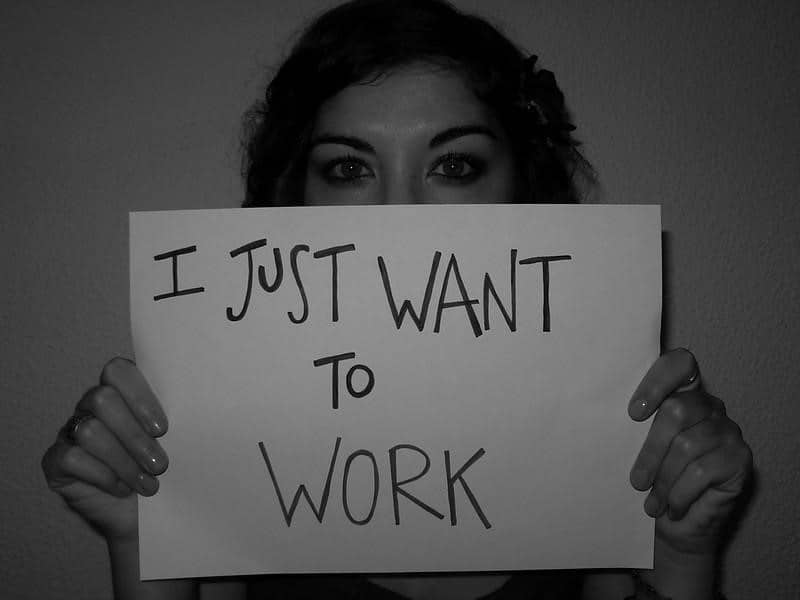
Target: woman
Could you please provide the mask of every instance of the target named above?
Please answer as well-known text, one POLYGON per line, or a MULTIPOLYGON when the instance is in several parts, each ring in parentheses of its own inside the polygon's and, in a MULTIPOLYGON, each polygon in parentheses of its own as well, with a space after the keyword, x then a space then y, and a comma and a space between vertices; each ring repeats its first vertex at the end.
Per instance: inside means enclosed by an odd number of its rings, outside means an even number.
MULTIPOLYGON (((536 57, 527 57, 483 19, 462 14, 440 1, 357 0, 325 13, 310 26, 249 116, 251 131, 245 164, 247 194, 244 206, 278 205, 510 202, 576 202, 581 185, 591 181, 591 170, 578 152, 561 93, 550 72, 536 69, 536 57)), ((727 418, 722 402, 702 391, 697 363, 687 350, 668 351, 654 363, 627 404, 631 419, 644 420, 655 414, 649 435, 631 469, 631 484, 638 490, 650 490, 643 509, 656 520, 655 569, 635 575, 626 572, 529 574, 525 576, 432 577, 292 579, 274 577, 248 583, 254 597, 354 597, 466 598, 491 597, 574 597, 597 598, 713 598, 717 556, 724 525, 752 470, 752 457, 737 425, 727 418)), ((49 485, 108 540, 116 593, 119 598, 193 598, 197 588, 192 581, 139 583, 136 494, 154 495, 168 459, 155 438, 167 433, 166 417, 143 376, 131 361, 113 359, 102 371, 99 386, 87 391, 42 461, 49 485)))

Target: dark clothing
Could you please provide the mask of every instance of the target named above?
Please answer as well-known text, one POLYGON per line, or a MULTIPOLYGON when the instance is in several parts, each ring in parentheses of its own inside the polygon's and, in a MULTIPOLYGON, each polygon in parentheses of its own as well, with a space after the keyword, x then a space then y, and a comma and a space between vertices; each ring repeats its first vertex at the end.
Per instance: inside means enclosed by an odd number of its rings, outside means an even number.
MULTIPOLYGON (((275 599, 280 600, 404 600, 404 597, 377 585, 360 576, 354 575, 311 575, 307 576, 274 576, 248 579, 248 599, 257 600, 275 599)), ((537 572, 515 574, 500 588, 494 592, 481 598, 481 600, 572 600, 580 597, 582 578, 579 572, 561 571, 541 571, 537 572)))

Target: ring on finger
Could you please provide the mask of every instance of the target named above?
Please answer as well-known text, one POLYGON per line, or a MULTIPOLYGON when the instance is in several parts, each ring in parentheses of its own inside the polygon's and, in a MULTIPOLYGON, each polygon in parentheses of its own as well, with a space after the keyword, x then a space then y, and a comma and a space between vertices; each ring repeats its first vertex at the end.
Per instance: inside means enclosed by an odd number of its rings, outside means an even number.
POLYGON ((694 389, 698 384, 698 380, 700 376, 700 369, 696 359, 688 348, 683 348, 683 350, 691 356, 693 365, 693 369, 690 376, 686 379, 676 391, 678 393, 694 389))
POLYGON ((70 417, 63 429, 64 435, 67 441, 72 444, 77 444, 77 436, 79 427, 85 422, 93 418, 95 418, 93 414, 89 413, 83 413, 81 414, 76 414, 70 417))

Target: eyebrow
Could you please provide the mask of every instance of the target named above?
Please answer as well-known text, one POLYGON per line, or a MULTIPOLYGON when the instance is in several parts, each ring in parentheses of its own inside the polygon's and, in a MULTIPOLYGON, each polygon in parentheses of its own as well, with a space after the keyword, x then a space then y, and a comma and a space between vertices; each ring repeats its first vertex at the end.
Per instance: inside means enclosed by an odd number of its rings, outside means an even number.
POLYGON ((488 127, 481 125, 466 125, 447 129, 439 133, 432 138, 429 144, 429 148, 434 148, 454 139, 465 136, 478 134, 485 135, 494 140, 497 140, 497 135, 488 127))
MULTIPOLYGON (((449 141, 465 136, 478 134, 487 136, 493 140, 497 140, 497 135, 487 126, 477 125, 466 125, 449 128, 435 135, 429 142, 429 148, 433 149, 449 141)), ((357 150, 373 154, 377 153, 373 146, 367 142, 357 137, 343 135, 321 134, 311 141, 310 148, 323 144, 336 144, 349 146, 357 150)))
POLYGON ((311 142, 310 148, 323 144, 330 144, 347 145, 357 150, 375 154, 375 150, 373 146, 367 142, 359 138, 351 136, 323 134, 314 138, 311 142))

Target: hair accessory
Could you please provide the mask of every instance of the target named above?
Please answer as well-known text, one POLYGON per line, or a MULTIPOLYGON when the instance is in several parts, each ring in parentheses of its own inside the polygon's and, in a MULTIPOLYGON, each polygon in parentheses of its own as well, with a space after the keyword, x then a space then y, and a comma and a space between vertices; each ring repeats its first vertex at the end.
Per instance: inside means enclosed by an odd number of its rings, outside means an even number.
POLYGON ((73 444, 77 444, 77 435, 78 429, 82 423, 96 417, 90 413, 75 414, 69 419, 62 429, 64 436, 69 443, 73 444))
POLYGON ((577 142, 569 134, 577 128, 567 121, 564 96, 557 84, 554 75, 551 71, 543 69, 536 70, 537 55, 532 55, 523 60, 520 77, 519 94, 517 105, 526 113, 529 126, 535 134, 534 139, 543 139, 548 145, 577 146, 577 142))

